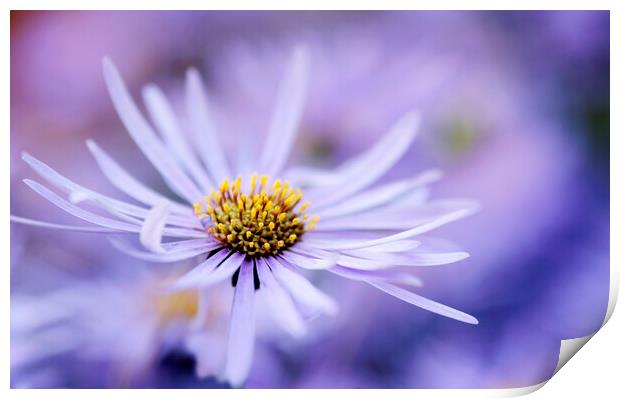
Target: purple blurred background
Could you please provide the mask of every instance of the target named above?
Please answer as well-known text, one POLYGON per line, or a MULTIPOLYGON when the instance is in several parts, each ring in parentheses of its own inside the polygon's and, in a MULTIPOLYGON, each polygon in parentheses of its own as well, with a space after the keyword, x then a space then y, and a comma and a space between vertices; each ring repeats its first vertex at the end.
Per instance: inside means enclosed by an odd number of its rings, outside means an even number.
MULTIPOLYGON (((424 312, 361 284, 333 278, 316 281, 343 305, 338 317, 313 320, 311 335, 298 342, 260 325, 256 358, 247 387, 515 387, 535 384, 549 377, 555 368, 561 339, 580 337, 598 330, 606 313, 609 279, 609 11, 529 12, 12 12, 11 18, 11 214, 73 224, 73 220, 31 192, 20 180, 34 175, 19 158, 25 150, 87 187, 119 196, 101 176, 83 141, 93 137, 151 186, 162 187, 123 129, 104 89, 100 59, 108 54, 118 66, 137 99, 141 85, 156 81, 174 101, 181 97, 185 70, 192 65, 202 70, 225 146, 234 153, 235 144, 264 133, 284 60, 293 44, 306 43, 313 55, 309 97, 292 163, 331 167, 376 140, 394 120, 411 107, 421 108, 424 119, 419 140, 391 176, 405 176, 430 166, 442 168, 446 177, 431 195, 474 198, 482 204, 481 213, 432 233, 456 242, 473 255, 460 263, 419 271, 425 282, 421 293, 477 316, 479 326, 465 325, 424 312)), ((136 318, 101 309, 133 303, 145 280, 165 279, 173 266, 145 264, 120 255, 101 237, 12 225, 11 255, 12 313, 11 359, 13 387, 221 387, 215 380, 194 377, 199 361, 188 354, 186 343, 163 339, 136 318), (152 342, 119 374, 118 367, 129 364, 123 347, 146 337, 152 342)), ((217 336, 210 338, 211 349, 219 346, 217 336)))

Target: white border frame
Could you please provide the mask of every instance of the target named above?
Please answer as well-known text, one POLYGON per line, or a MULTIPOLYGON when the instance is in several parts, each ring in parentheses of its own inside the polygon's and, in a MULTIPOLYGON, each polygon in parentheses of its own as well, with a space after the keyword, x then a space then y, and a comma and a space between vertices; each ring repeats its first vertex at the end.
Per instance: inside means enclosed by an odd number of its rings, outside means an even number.
MULTIPOLYGON (((593 336, 587 351, 581 351, 546 384, 516 389, 464 390, 382 390, 381 395, 408 398, 412 395, 427 397, 495 397, 517 396, 536 391, 532 397, 579 396, 609 397, 611 392, 619 392, 620 380, 617 375, 620 346, 617 339, 620 334, 620 322, 615 317, 593 336)), ((439 10, 444 9, 477 10, 495 9, 500 10, 589 9, 611 10, 611 108, 618 104, 619 82, 613 71, 620 71, 620 50, 618 38, 620 19, 620 7, 609 0, 576 1, 566 0, 561 2, 548 0, 494 1, 485 0, 469 1, 448 0, 420 1, 395 0, 384 2, 367 0, 349 1, 321 0, 291 2, 272 0, 262 0, 260 9, 332 10, 349 9, 399 9, 439 10)), ((179 9, 258 9, 256 1, 244 0, 231 0, 224 2, 181 0, 168 1, 154 0, 143 2, 136 0, 81 1, 77 0, 61 0, 52 5, 48 0, 3 0, 1 6, 0 28, 3 34, 0 42, 0 53, 5 55, 0 65, 0 73, 3 91, 0 96, 3 133, 3 168, 2 179, 4 188, 10 185, 10 147, 9 143, 10 121, 10 66, 8 61, 10 52, 10 36, 4 34, 10 31, 10 10, 71 10, 129 10, 151 9, 156 10, 179 9)), ((29 397, 42 395, 61 398, 81 398, 85 395, 95 398, 106 398, 118 390, 90 390, 86 393, 82 390, 9 390, 9 335, 10 288, 8 261, 3 270, 4 276, 1 280, 0 321, 0 353, 3 357, 0 361, 0 392, 7 391, 5 397, 29 397)), ((617 301, 620 258, 618 247, 618 230, 620 215, 616 207, 611 206, 611 282, 609 305, 605 321, 609 321, 617 301)), ((174 396, 203 398, 206 394, 227 397, 246 395, 264 397, 287 397, 292 393, 287 390, 222 390, 206 392, 202 390, 175 390, 174 396)), ((10 221, 10 197, 5 194, 0 199, 2 206, 2 225, 0 241, 6 257, 9 253, 10 221)), ((611 203, 620 204, 618 177, 619 160, 611 156, 611 191, 611 203)), ((171 394, 168 390, 123 390, 123 395, 132 396, 148 395, 153 397, 166 398, 171 394)), ((618 138, 618 120, 612 117, 610 127, 617 135, 610 135, 612 153, 619 157, 618 138)), ((372 390, 347 391, 343 394, 372 398, 377 393, 372 390)), ((311 397, 320 392, 299 389, 294 395, 311 397)), ((590 337, 573 344, 572 352, 581 347, 590 337)))

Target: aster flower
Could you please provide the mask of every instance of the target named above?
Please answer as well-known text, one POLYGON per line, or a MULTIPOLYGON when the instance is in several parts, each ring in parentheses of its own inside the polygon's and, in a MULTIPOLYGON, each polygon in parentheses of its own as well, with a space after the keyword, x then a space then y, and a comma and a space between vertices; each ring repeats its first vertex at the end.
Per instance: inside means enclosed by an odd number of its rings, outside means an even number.
MULTIPOLYGON (((187 122, 177 117, 167 99, 157 87, 149 84, 142 93, 155 130, 142 114, 132 99, 117 70, 107 58, 103 63, 104 77, 114 106, 131 137, 178 198, 168 198, 143 184, 91 140, 86 143, 103 173, 115 187, 136 200, 139 204, 122 201, 91 190, 70 180, 27 153, 22 157, 40 176, 69 195, 67 200, 40 183, 28 179, 24 182, 37 193, 63 210, 94 225, 83 227, 62 225, 14 217, 14 221, 48 227, 109 234, 117 247, 135 257, 154 262, 172 262, 195 259, 196 266, 172 284, 172 290, 203 289, 229 281, 234 288, 224 375, 234 386, 241 385, 249 373, 254 345, 255 293, 258 289, 271 308, 274 321, 295 337, 306 332, 305 319, 320 314, 336 314, 337 304, 302 276, 304 270, 323 270, 350 279, 365 282, 393 296, 432 312, 467 323, 478 324, 474 317, 404 289, 402 285, 420 286, 421 281, 401 267, 449 264, 469 256, 463 251, 438 252, 428 248, 418 236, 445 224, 467 216, 476 210, 476 204, 468 200, 428 200, 427 185, 440 177, 439 171, 431 170, 410 178, 388 182, 380 181, 407 150, 417 132, 420 116, 414 111, 407 113, 371 148, 330 172, 307 168, 284 169, 293 144, 303 106, 309 69, 308 54, 303 48, 294 51, 281 84, 265 142, 255 162, 248 156, 241 157, 234 167, 227 161, 211 121, 205 92, 198 73, 192 69, 187 72, 186 87, 187 122), (145 250, 117 238, 117 233, 127 233, 138 237, 145 250), (97 208, 97 213, 82 204, 97 208)), ((245 155, 259 145, 253 143, 249 149, 238 149, 245 155)))
POLYGON ((171 277, 139 264, 125 261, 116 256, 109 260, 103 275, 87 279, 80 279, 60 271, 38 270, 49 288, 35 293, 21 292, 12 296, 11 331, 11 355, 12 385, 16 387, 65 387, 77 381, 71 372, 80 374, 80 383, 90 386, 139 387, 161 383, 156 377, 163 361, 172 354, 186 354, 195 358, 195 375, 199 377, 218 374, 222 368, 224 352, 219 342, 226 337, 227 317, 229 298, 221 292, 189 289, 172 292, 166 289, 171 277))

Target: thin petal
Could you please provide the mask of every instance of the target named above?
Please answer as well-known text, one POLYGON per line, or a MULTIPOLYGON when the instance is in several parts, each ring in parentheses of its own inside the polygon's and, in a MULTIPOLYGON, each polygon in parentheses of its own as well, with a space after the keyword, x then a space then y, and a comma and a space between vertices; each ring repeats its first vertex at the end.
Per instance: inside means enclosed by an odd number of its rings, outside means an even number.
POLYGON ((78 203, 88 199, 96 200, 106 207, 125 214, 133 216, 139 216, 143 217, 148 213, 146 209, 118 200, 113 199, 81 186, 62 175, 46 164, 27 153, 22 153, 22 159, 32 167, 34 171, 51 183, 69 193, 73 204, 78 203))
POLYGON ((139 238, 142 245, 153 252, 158 253, 164 252, 161 246, 161 242, 164 228, 168 217, 170 213, 170 207, 168 201, 163 201, 152 208, 147 214, 139 234, 139 238))
POLYGON ((321 255, 317 252, 311 255, 307 253, 301 253, 305 251, 294 252, 292 249, 284 252, 279 257, 288 263, 292 265, 312 270, 326 269, 336 264, 336 256, 330 254, 325 257, 320 257, 321 255))
POLYGON ((347 197, 373 183, 387 172, 404 154, 408 149, 417 132, 420 118, 417 112, 412 111, 401 118, 381 140, 365 153, 350 161, 342 167, 341 175, 343 183, 338 190, 329 190, 323 191, 320 199, 315 202, 316 209, 325 205, 334 203, 347 197))
POLYGON ((331 315, 336 314, 338 308, 336 303, 328 296, 319 290, 303 277, 287 267, 274 258, 269 258, 268 263, 276 278, 295 300, 299 304, 309 309, 314 309, 319 312, 331 315))
POLYGON ((412 253, 400 254, 379 253, 347 251, 347 253, 354 256, 345 255, 341 255, 337 261, 339 265, 355 269, 366 270, 375 270, 389 268, 399 266, 406 266, 425 267, 450 264, 468 258, 469 254, 465 252, 429 253, 412 253))
POLYGON ((436 302, 401 288, 385 282, 368 281, 368 283, 385 292, 397 298, 426 310, 450 318, 470 324, 478 324, 478 320, 472 316, 460 311, 436 302))
POLYGON ((401 207, 413 207, 425 204, 425 203, 429 202, 430 192, 430 187, 424 186, 405 194, 400 198, 396 201, 386 204, 386 208, 390 208, 392 207, 396 208, 401 207))
POLYGON ((194 146, 200 151, 202 160, 205 164, 209 173, 215 180, 219 182, 231 177, 230 171, 225 158, 224 153, 217 136, 209 114, 207 96, 199 73, 194 69, 189 69, 186 76, 186 105, 189 119, 191 136, 194 146))
MULTIPOLYGON (((230 255, 229 251, 223 249, 214 254, 197 266, 193 268, 188 272, 175 281, 171 288, 173 290, 180 290, 200 286, 206 277, 210 275, 225 262, 230 255)), ((233 264, 229 267, 232 268, 233 264)))
POLYGON ((276 175, 280 172, 288 157, 296 135, 304 103, 309 72, 309 57, 306 49, 300 47, 295 49, 292 56, 280 87, 273 115, 271 121, 263 153, 259 163, 259 169, 269 175, 276 175))
MULTIPOLYGON (((372 232, 374 237, 369 238, 365 237, 356 239, 346 239, 342 237, 352 236, 353 231, 319 232, 314 230, 305 234, 303 241, 304 245, 315 248, 324 250, 328 250, 344 248, 350 245, 354 245, 374 239, 383 238, 384 233, 379 231, 372 232)), ((406 239, 396 241, 364 248, 365 250, 383 253, 384 252, 404 252, 418 247, 422 244, 419 240, 406 239)), ((368 233, 366 232, 354 231, 357 233, 368 233)))
POLYGON ((336 204, 318 212, 312 212, 319 216, 321 221, 323 222, 332 218, 350 214, 353 214, 382 205, 391 201, 416 188, 430 183, 439 179, 442 174, 436 170, 432 170, 423 173, 411 179, 403 180, 383 185, 374 189, 361 193, 350 199, 336 204))
POLYGON ((477 209, 477 205, 474 201, 468 200, 451 199, 447 200, 440 200, 409 208, 382 208, 365 212, 360 214, 339 217, 324 221, 323 220, 316 227, 316 231, 349 230, 396 230, 409 229, 413 227, 428 223, 441 218, 458 211, 472 211, 477 209))
POLYGON ((377 280, 400 284, 412 285, 418 287, 422 286, 422 280, 419 278, 410 274, 401 271, 387 270, 375 270, 373 271, 352 269, 347 267, 340 266, 336 266, 328 270, 331 272, 346 278, 361 281, 377 280))
POLYGON ((214 185, 210 178, 208 177, 191 148, 186 141, 183 136, 172 108, 166 97, 157 86, 151 84, 146 86, 143 90, 143 95, 144 101, 150 116, 158 130, 162 135, 166 144, 175 155, 178 162, 185 167, 187 171, 194 179, 204 193, 210 192, 214 185))
MULTIPOLYGON (((127 233, 135 233, 139 232, 139 224, 134 227, 123 227, 123 229, 109 228, 102 228, 83 226, 74 226, 47 222, 11 215, 11 220, 17 223, 40 227, 78 232, 110 234, 127 233)), ((83 210, 59 197, 48 189, 31 180, 28 184, 32 184, 31 188, 49 200, 48 196, 68 207, 72 206, 71 211, 65 210, 70 214, 88 222, 99 225, 103 222, 107 227, 113 224, 118 227, 116 220, 105 218, 101 219, 102 217, 83 210), (79 216, 73 212, 79 209, 79 216)), ((164 228, 163 235, 167 237, 188 238, 203 238, 205 233, 200 231, 176 228, 164 228)))
POLYGON ((165 237, 189 238, 204 238, 205 234, 204 230, 197 230, 185 228, 166 227, 164 230, 163 235, 165 237))
POLYGON ((244 262, 245 256, 239 253, 231 253, 227 250, 223 250, 214 255, 215 259, 219 259, 223 256, 225 258, 211 273, 204 270, 192 270, 178 280, 173 286, 173 288, 178 289, 193 287, 205 287, 219 283, 232 276, 242 263, 244 262))
POLYGON ((451 263, 459 261, 469 257, 469 253, 462 251, 430 250, 416 249, 394 253, 390 253, 382 251, 375 251, 376 247, 371 247, 367 249, 360 249, 348 250, 341 252, 351 256, 385 262, 403 266, 430 266, 451 263))
POLYGON ((170 200, 172 211, 179 214, 184 214, 193 215, 192 210, 189 206, 178 203, 168 198, 146 186, 132 176, 115 161, 102 149, 93 140, 87 140, 86 143, 94 158, 103 173, 113 185, 121 191, 133 198, 147 205, 152 206, 164 199, 170 200))
POLYGON ((113 238, 110 238, 110 241, 115 248, 135 258, 147 261, 161 263, 171 263, 193 258, 206 253, 210 250, 208 246, 183 250, 178 250, 167 252, 158 253, 143 251, 135 248, 126 242, 126 241, 113 238))
POLYGON ((109 59, 104 58, 103 63, 104 78, 111 98, 115 108, 130 135, 136 144, 162 176, 171 189, 191 203, 201 198, 202 194, 194 184, 185 174, 167 151, 132 99, 118 71, 109 59))
POLYGON ((190 249, 197 249, 202 248, 208 250, 219 248, 222 244, 215 240, 208 238, 201 238, 199 239, 188 239, 169 242, 161 244, 162 249, 167 252, 182 251, 190 249))
MULTIPOLYGON (((33 169, 36 172, 48 181, 69 194, 70 203, 76 204, 87 201, 91 201, 96 205, 110 213, 122 219, 135 223, 140 224, 147 215, 148 209, 129 203, 115 199, 86 188, 72 181, 55 170, 48 165, 26 153, 21 156, 33 169)), ((194 216, 178 215, 171 215, 168 219, 169 224, 190 228, 201 227, 200 223, 194 216)), ((163 196, 158 202, 167 201, 163 196)))
POLYGON ((231 319, 228 340, 228 356, 226 366, 226 375, 228 380, 233 387, 238 387, 242 385, 249 373, 253 355, 255 335, 255 311, 254 298, 255 292, 254 287, 253 266, 250 262, 246 262, 241 267, 240 273, 235 291, 231 313, 231 319))
POLYGON ((37 193, 66 212, 81 219, 100 226, 116 230, 131 232, 140 232, 140 226, 123 222, 97 215, 82 209, 71 203, 65 200, 42 185, 34 181, 25 178, 24 183, 26 184, 37 193))
POLYGON ((84 226, 75 226, 52 223, 45 222, 17 216, 11 215, 10 218, 11 221, 21 224, 34 226, 39 227, 49 228, 61 230, 65 230, 78 232, 95 233, 118 233, 118 231, 113 229, 84 226))
POLYGON ((352 242, 351 241, 335 242, 331 245, 329 249, 338 249, 342 250, 347 249, 355 249, 369 247, 386 244, 397 241, 403 240, 432 230, 443 225, 468 216, 476 210, 474 209, 463 209, 446 215, 429 222, 395 234, 389 235, 385 237, 373 240, 352 242))
POLYGON ((286 180, 290 180, 295 187, 304 187, 329 186, 338 184, 341 180, 338 175, 331 171, 317 169, 308 167, 299 166, 287 169, 285 173, 286 180))
POLYGON ((271 310, 270 314, 279 325, 287 332, 296 337, 302 337, 306 332, 306 326, 301 316, 297 310, 291 298, 283 289, 273 276, 271 271, 263 259, 257 259, 257 269, 261 285, 261 289, 264 293, 269 306, 271 310))

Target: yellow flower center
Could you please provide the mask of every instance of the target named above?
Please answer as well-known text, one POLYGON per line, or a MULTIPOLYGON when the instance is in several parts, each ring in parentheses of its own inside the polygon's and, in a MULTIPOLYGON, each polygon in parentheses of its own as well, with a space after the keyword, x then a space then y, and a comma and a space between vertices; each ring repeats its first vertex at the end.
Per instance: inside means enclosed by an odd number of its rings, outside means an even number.
POLYGON ((163 322, 167 322, 179 319, 186 319, 188 320, 194 318, 198 312, 198 292, 194 290, 184 290, 176 292, 164 294, 157 297, 156 304, 163 322))
POLYGON ((302 192, 291 187, 288 181, 283 184, 278 178, 272 185, 268 187, 268 176, 258 177, 255 173, 251 178, 249 194, 243 193, 241 176, 231 183, 227 178, 220 185, 219 191, 213 190, 210 196, 194 204, 194 213, 204 222, 205 218, 211 219, 207 231, 232 250, 252 256, 273 256, 298 242, 306 231, 314 229, 319 217, 310 218, 305 212, 310 205, 307 201, 302 204, 302 192))

